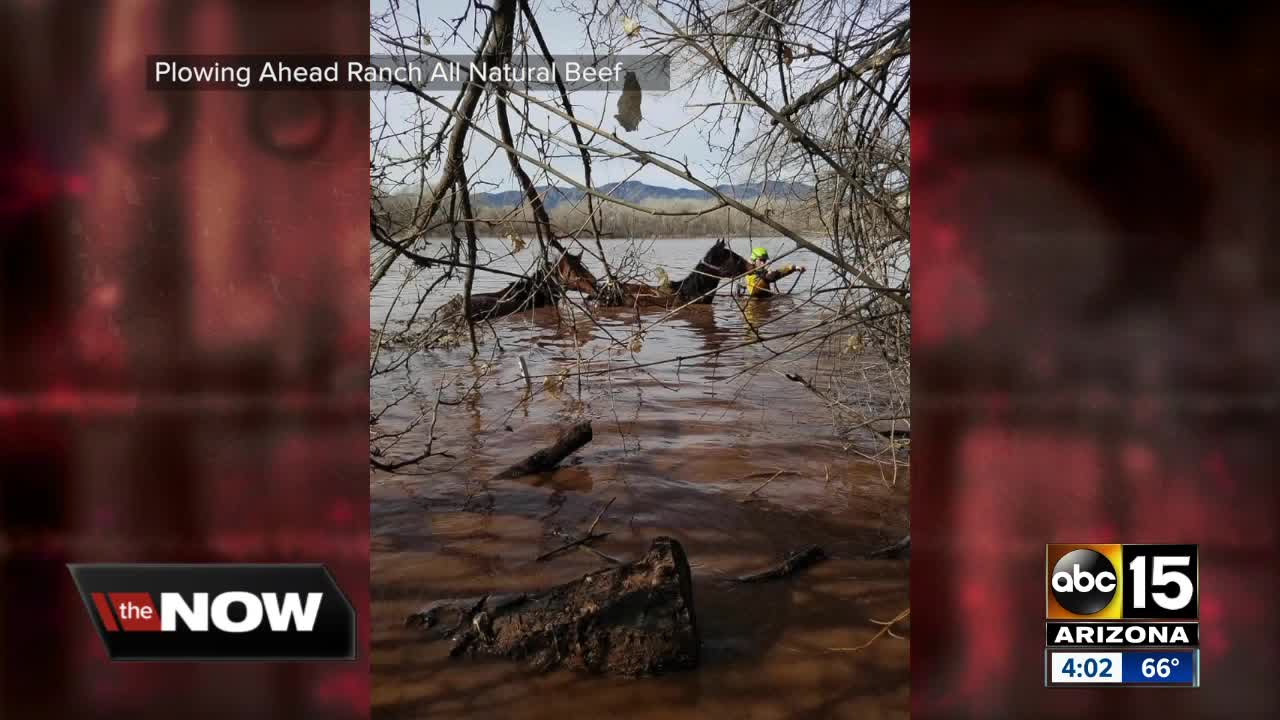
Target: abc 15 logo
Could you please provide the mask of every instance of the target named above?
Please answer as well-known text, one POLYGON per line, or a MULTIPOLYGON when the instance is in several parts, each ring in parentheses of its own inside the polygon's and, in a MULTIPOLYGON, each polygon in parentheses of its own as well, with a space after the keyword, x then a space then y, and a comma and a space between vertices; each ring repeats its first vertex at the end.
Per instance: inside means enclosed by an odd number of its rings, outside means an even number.
POLYGON ((1046 617, 1051 620, 1108 620, 1131 619, 1194 620, 1198 618, 1199 582, 1197 545, 1170 544, 1047 544, 1046 549, 1046 617))

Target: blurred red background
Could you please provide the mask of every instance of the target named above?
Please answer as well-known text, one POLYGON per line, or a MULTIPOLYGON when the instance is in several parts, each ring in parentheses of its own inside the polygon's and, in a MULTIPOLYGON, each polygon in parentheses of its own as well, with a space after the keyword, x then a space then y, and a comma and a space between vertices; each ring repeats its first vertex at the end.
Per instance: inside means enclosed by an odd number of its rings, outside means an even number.
MULTIPOLYGON (((1276 251, 1278 168, 1275 12, 1202 6, 1192 14, 1108 5, 1028 3, 974 7, 923 1, 915 5, 915 442, 913 464, 913 714, 919 718, 1112 716, 1273 717, 1279 714, 1280 631, 1269 606, 1277 589, 1276 550, 1280 255, 1276 251), (1202 554, 1203 687, 1194 691, 1044 690, 1043 682, 1043 544, 1050 541, 1199 542, 1202 554)), ((367 240, 367 101, 363 93, 145 93, 142 66, 149 52, 367 52, 367 4, 346 2, 93 2, 9 0, 0 5, 0 76, 7 108, 0 116, 0 624, 0 696, 6 717, 352 717, 368 713, 367 665, 129 665, 108 663, 63 564, 74 561, 325 561, 357 608, 367 639, 367 240)))
POLYGON ((367 306, 368 101, 363 92, 262 92, 150 93, 145 90, 144 58, 151 53, 368 53, 368 3, 337 0, 318 2, 101 2, 8 0, 0 5, 0 82, 6 102, 0 117, 0 578, 0 694, 4 717, 362 717, 368 714, 367 658, 344 664, 113 664, 108 661, 65 568, 66 562, 243 561, 324 562, 357 608, 364 649, 368 633, 367 306))
POLYGON ((1280 628, 1272 608, 1277 592, 1277 448, 1280 388, 1280 218, 1275 201, 1280 186, 1275 32, 1280 22, 1275 6, 1018 2, 975 6, 922 0, 914 4, 914 271, 912 651, 913 718, 1280 717, 1280 628), (1202 688, 1197 690, 1044 689, 1044 544, 1050 542, 1199 542, 1201 555, 1202 688))

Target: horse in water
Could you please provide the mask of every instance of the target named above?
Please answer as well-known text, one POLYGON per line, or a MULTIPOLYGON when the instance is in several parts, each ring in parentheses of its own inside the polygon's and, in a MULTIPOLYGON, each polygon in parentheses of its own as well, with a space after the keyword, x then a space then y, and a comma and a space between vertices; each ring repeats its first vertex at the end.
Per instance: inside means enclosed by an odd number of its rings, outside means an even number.
MULTIPOLYGON (((522 311, 556 304, 567 290, 576 290, 590 296, 596 291, 597 280, 581 261, 581 255, 562 252, 555 265, 519 278, 500 290, 471 295, 470 321, 485 322, 522 311)), ((403 333, 392 342, 414 344, 426 346, 449 345, 458 342, 460 328, 466 328, 464 295, 456 295, 435 311, 425 329, 414 333, 403 333)))
MULTIPOLYGON (((498 291, 483 293, 473 293, 471 297, 471 320, 476 321, 489 320, 529 309, 553 305, 569 290, 575 290, 590 295, 596 291, 597 280, 582 261, 582 253, 574 254, 567 252, 562 252, 551 272, 534 273, 515 281, 498 291)), ((456 296, 445 307, 457 305, 454 310, 460 317, 464 301, 463 296, 456 296)))
POLYGON ((747 259, 732 251, 724 239, 720 239, 710 248, 691 273, 681 280, 668 282, 656 287, 634 282, 610 283, 601 288, 591 299, 599 306, 608 307, 626 306, 631 307, 648 306, 673 307, 691 303, 708 304, 712 302, 721 280, 733 278, 749 272, 752 266, 747 259))

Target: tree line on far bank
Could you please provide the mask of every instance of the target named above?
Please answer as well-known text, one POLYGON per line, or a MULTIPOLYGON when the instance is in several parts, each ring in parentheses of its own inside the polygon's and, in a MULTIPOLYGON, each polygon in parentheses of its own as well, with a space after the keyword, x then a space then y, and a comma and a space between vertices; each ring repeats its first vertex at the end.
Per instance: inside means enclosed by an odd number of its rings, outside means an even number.
MULTIPOLYGON (((630 205, 607 204, 595 208, 603 237, 632 238, 721 237, 774 234, 769 228, 750 216, 734 208, 720 207, 713 201, 654 199, 630 205)), ((531 234, 535 218, 528 206, 505 207, 479 202, 473 205, 479 230, 501 236, 531 234)), ((823 232, 821 218, 810 201, 761 198, 757 205, 771 216, 802 232, 823 232)), ((380 198, 375 206, 384 226, 398 235, 421 225, 414 216, 423 205, 417 195, 403 193, 380 198)), ((562 203, 547 209, 554 230, 565 236, 591 235, 590 218, 583 204, 562 203)), ((449 225, 445 217, 426 227, 425 237, 450 237, 449 225)))

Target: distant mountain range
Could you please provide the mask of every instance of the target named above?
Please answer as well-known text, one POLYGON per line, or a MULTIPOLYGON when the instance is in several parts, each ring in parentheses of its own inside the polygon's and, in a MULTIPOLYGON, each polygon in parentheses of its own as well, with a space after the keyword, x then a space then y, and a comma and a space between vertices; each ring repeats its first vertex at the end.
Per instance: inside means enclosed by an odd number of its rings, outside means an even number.
MULTIPOLYGON (((715 197, 710 193, 699 189, 673 188, 651 185, 638 181, 628 181, 621 183, 610 183, 597 186, 597 191, 631 203, 640 204, 662 201, 680 201, 709 202, 715 197)), ((804 184, 779 181, 716 185, 717 192, 741 201, 752 201, 764 196, 783 200, 806 199, 813 195, 813 187, 804 184)), ((562 204, 577 204, 582 202, 584 193, 575 187, 540 186, 536 189, 541 194, 548 209, 553 209, 562 204)), ((523 199, 523 192, 516 190, 473 194, 472 201, 478 204, 495 207, 514 207, 523 199)))

